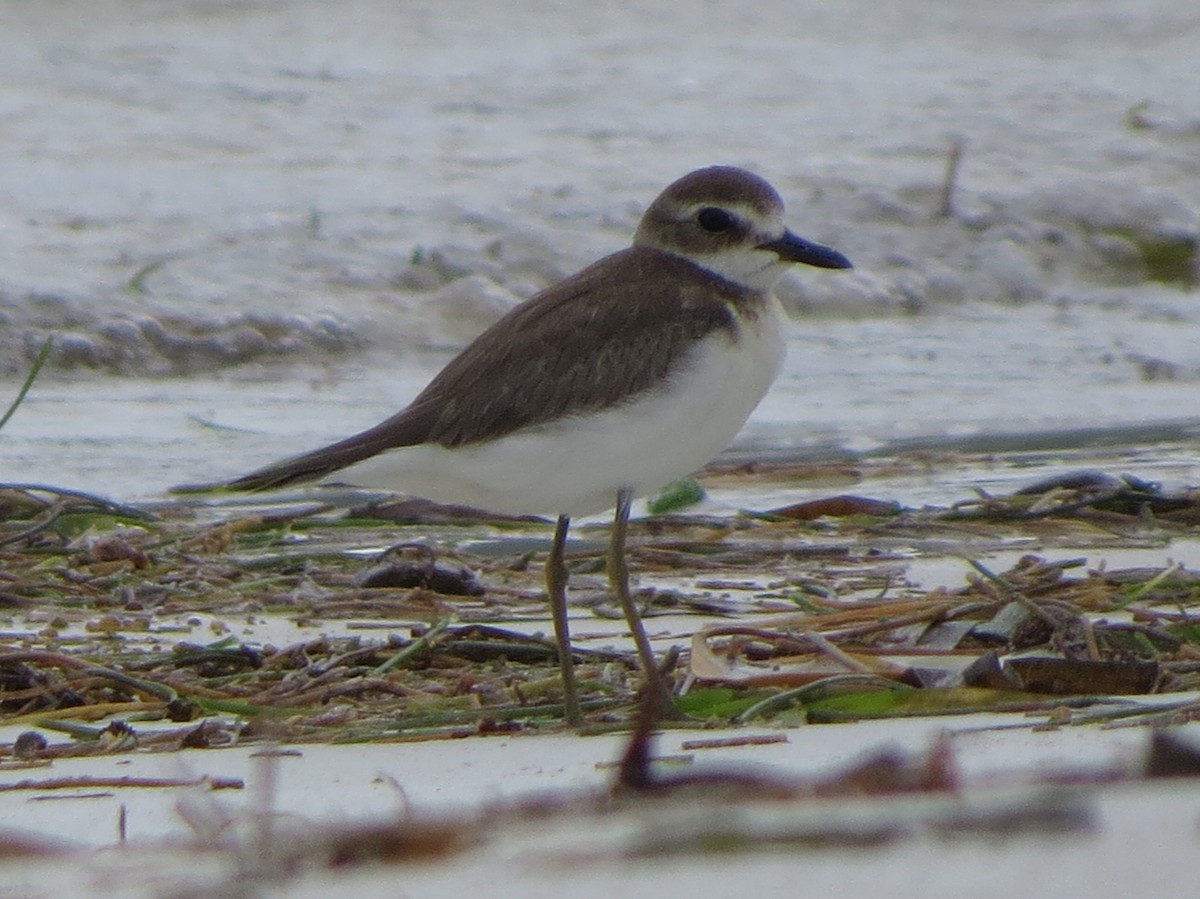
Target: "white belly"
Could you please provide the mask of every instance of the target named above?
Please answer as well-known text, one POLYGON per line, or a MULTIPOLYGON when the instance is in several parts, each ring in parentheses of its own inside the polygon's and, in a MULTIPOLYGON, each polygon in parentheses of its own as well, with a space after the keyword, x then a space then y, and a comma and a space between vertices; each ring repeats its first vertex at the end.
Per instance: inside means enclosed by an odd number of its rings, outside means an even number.
POLYGON ((744 325, 736 341, 724 330, 705 337, 671 383, 612 410, 527 428, 493 441, 449 449, 431 443, 389 451, 335 473, 327 481, 412 494, 443 503, 465 504, 504 514, 592 514, 613 506, 619 488, 632 487, 635 496, 647 494, 700 468, 730 443, 777 375, 783 358, 782 312, 773 297, 758 319, 744 325))

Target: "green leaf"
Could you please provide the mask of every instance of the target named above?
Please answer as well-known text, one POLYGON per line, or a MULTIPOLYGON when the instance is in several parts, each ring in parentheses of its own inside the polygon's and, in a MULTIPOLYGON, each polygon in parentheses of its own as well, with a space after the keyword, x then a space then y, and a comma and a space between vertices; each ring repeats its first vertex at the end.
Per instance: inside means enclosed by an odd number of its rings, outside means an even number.
POLYGON ((700 502, 705 496, 704 490, 694 478, 686 478, 668 484, 665 488, 647 502, 647 509, 650 515, 661 515, 677 511, 700 502))
POLYGON ((680 711, 691 717, 702 719, 712 718, 731 719, 770 695, 770 691, 738 691, 725 687, 715 687, 691 691, 678 699, 676 703, 680 711))
POLYGON ((874 716, 890 711, 906 700, 908 691, 888 690, 879 690, 866 692, 842 694, 827 697, 805 704, 809 712, 834 712, 853 715, 874 716))

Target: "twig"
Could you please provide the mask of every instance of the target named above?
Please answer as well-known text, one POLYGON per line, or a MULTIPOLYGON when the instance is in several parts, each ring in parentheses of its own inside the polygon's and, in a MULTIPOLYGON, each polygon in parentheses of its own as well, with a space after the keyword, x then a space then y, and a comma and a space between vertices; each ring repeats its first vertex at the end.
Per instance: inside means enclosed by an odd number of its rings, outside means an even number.
POLYGON ((60 518, 69 511, 70 505, 59 500, 38 514, 36 523, 24 530, 0 539, 0 547, 22 542, 47 530, 60 518))
POLYGON ((9 664, 17 662, 31 662, 68 668, 80 671, 84 674, 103 678, 116 682, 152 696, 165 702, 170 702, 178 698, 178 694, 172 687, 155 682, 137 678, 113 669, 97 665, 85 659, 73 657, 65 654, 43 650, 20 650, 15 652, 0 653, 0 664, 9 664))
POLYGON ((131 777, 105 778, 106 777, 78 776, 55 778, 44 780, 26 780, 8 784, 0 784, 0 792, 28 790, 90 789, 99 788, 160 788, 206 786, 214 790, 221 789, 244 789, 244 781, 239 778, 217 777, 206 776, 194 779, 131 777))
POLYGON ((993 572, 979 561, 971 558, 963 559, 973 568, 982 575, 990 582, 994 584, 1006 592, 1019 592, 1015 584, 1000 575, 993 572))
POLYGON ((681 750, 707 749, 767 745, 782 743, 787 743, 789 740, 787 734, 768 734, 750 735, 737 737, 684 740, 681 744, 681 750))
POLYGON ((960 136, 956 136, 952 138, 947 157, 937 213, 938 217, 945 218, 952 217, 954 210, 954 204, 953 200, 959 171, 967 140, 960 136))
POLYGON ((1173 562, 1146 582, 1130 592, 1128 597, 1118 604, 1118 608, 1126 608, 1132 603, 1141 599, 1167 579, 1181 570, 1183 566, 1178 562, 1173 562))
POLYGON ((98 719, 112 716, 161 713, 165 711, 167 703, 145 703, 109 702, 64 708, 31 712, 5 720, 5 726, 30 724, 44 729, 67 733, 73 736, 88 739, 98 738, 104 729, 75 724, 71 719, 98 719))
POLYGON ((144 521, 157 521, 157 516, 145 510, 115 502, 100 496, 81 491, 39 484, 17 483, 0 483, 0 489, 22 491, 28 493, 48 493, 60 499, 75 499, 93 505, 101 512, 144 521))
POLYGON ((423 635, 386 660, 370 672, 372 676, 379 677, 428 648, 431 643, 447 629, 453 619, 450 616, 439 621, 434 625, 423 635))
POLYGON ((797 636, 813 645, 817 650, 827 655, 846 667, 853 673, 864 674, 874 674, 870 667, 854 658, 820 634, 808 631, 800 633, 797 636))

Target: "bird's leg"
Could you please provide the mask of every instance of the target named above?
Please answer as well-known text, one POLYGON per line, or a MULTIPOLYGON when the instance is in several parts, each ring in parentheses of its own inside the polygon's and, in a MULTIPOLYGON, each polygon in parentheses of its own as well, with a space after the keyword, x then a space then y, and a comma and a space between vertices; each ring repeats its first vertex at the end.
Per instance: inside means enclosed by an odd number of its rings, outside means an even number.
POLYGON ((582 724, 582 714, 577 692, 570 640, 566 592, 568 577, 564 556, 566 539, 570 521, 568 516, 560 515, 557 520, 553 543, 545 568, 546 583, 552 612, 564 694, 565 718, 567 724, 573 727, 582 724))
POLYGON ((626 537, 633 491, 627 486, 619 489, 607 563, 607 569, 610 585, 618 598, 636 645, 645 680, 646 689, 660 715, 669 715, 675 707, 665 680, 658 666, 646 632, 631 595, 629 585, 629 575, 625 552, 626 537))

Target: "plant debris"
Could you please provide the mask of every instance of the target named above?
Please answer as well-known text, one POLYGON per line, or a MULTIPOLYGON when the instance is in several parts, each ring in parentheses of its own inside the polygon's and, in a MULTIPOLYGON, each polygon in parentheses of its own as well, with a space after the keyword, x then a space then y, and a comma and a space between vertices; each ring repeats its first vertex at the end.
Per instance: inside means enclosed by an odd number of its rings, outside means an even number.
MULTIPOLYGON (((540 557, 548 543, 537 522, 437 518, 427 509, 410 524, 338 515, 323 504, 212 517, 212 507, 168 505, 150 511, 42 486, 0 486, 0 601, 8 605, 8 648, 0 651, 0 714, 38 734, 69 733, 72 743, 40 745, 26 735, 8 754, 23 757, 220 745, 264 739, 287 742, 434 739, 555 725, 562 711, 554 644, 535 624, 546 621, 540 557), (360 560, 362 545, 393 546, 371 563, 360 560)), ((736 723, 766 718, 819 721, 1094 703, 1101 697, 1182 691, 1200 686, 1200 575, 1180 564, 1114 570, 1079 555, 1079 546, 1143 545, 1189 536, 1200 510, 1195 490, 1165 497, 1154 484, 1088 470, 1044 480, 1006 496, 983 495, 942 509, 906 510, 891 502, 844 496, 723 519, 674 515, 642 521, 630 555, 645 584, 637 593, 648 614, 704 615, 679 663, 680 708, 691 719, 736 723), (917 559, 963 557, 964 584, 929 588, 912 582, 907 570, 917 559), (1043 552, 1018 555, 1006 570, 992 571, 975 551, 985 535, 989 552, 1027 545, 1032 527, 1043 552), (1048 554, 1058 542, 1074 549, 1065 559, 1048 554)), ((592 649, 577 639, 576 658, 591 728, 630 727, 635 717, 637 672, 624 648, 592 649)), ((606 616, 607 596, 588 580, 602 567, 603 541, 583 538, 571 547, 572 598, 606 616)))
MULTIPOLYGON (((403 522, 372 518, 369 506, 342 517, 324 502, 249 509, 164 505, 149 511, 43 487, 0 487, 0 591, 6 636, 0 651, 0 719, 12 727, 14 743, 0 746, 0 790, 79 798, 153 787, 188 790, 177 811, 194 833, 192 852, 219 853, 225 872, 195 893, 290 881, 303 874, 441 859, 496 845, 550 865, 610 864, 613 860, 873 847, 904 841, 1077 837, 1098 827, 1090 785, 1197 774, 1196 748, 1175 725, 1200 718, 1200 573, 1179 562, 1110 567, 1106 553, 1193 539, 1198 499, 1189 493, 1161 499, 1153 486, 1087 472, 1002 496, 980 495, 943 509, 912 509, 850 495, 728 517, 668 515, 637 522, 630 554, 647 620, 691 640, 681 653, 665 652, 680 711, 692 725, 742 727, 733 735, 686 741, 682 751, 784 743, 783 731, 748 733, 750 727, 993 711, 1033 713, 1014 725, 1039 729, 1091 724, 1150 724, 1140 765, 1094 771, 1029 771, 994 786, 967 782, 952 737, 912 750, 876 747, 838 769, 801 777, 773 767, 657 758, 651 750, 660 723, 638 702, 636 662, 611 614, 602 578, 604 543, 585 528, 568 549, 574 616, 594 615, 595 640, 577 627, 574 650, 588 729, 631 731, 609 788, 498 801, 459 818, 404 814, 393 820, 313 825, 273 817, 269 800, 245 823, 216 803, 214 790, 243 788, 238 778, 52 777, 25 773, 60 758, 256 745, 263 756, 297 752, 280 745, 458 739, 562 727, 562 701, 554 643, 548 637, 541 564, 550 540, 544 523, 441 515, 426 506, 403 522), (391 548, 365 559, 363 547, 391 548)), ((3 850, 15 855, 76 857, 78 848, 10 841, 3 850)))

